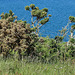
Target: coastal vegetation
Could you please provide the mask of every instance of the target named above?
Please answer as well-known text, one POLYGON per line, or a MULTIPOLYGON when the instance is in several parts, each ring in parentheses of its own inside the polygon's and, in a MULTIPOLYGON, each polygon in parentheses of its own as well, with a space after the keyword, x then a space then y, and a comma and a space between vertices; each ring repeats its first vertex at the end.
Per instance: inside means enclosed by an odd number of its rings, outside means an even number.
MULTIPOLYGON (((70 75, 74 75, 75 73, 75 38, 73 33, 75 29, 75 25, 72 25, 70 30, 71 36, 70 34, 70 38, 68 42, 64 42, 63 40, 67 33, 67 27, 69 24, 63 28, 63 29, 59 31, 61 35, 59 36, 55 36, 55 38, 50 38, 49 36, 45 37, 39 37, 39 31, 42 27, 44 25, 49 21, 49 18, 53 15, 49 14, 48 13, 48 9, 46 8, 40 10, 38 6, 37 8, 34 4, 29 5, 31 6, 26 6, 25 9, 31 13, 31 23, 27 23, 27 21, 17 20, 17 16, 14 16, 14 14, 11 9, 9 12, 10 13, 5 13, 4 15, 4 11, 0 16, 1 16, 0 23, 0 75, 39 75, 37 74, 44 75, 66 75, 66 74, 70 75)), ((74 16, 70 16, 69 19, 70 22, 68 23, 75 23, 75 18, 74 16)))

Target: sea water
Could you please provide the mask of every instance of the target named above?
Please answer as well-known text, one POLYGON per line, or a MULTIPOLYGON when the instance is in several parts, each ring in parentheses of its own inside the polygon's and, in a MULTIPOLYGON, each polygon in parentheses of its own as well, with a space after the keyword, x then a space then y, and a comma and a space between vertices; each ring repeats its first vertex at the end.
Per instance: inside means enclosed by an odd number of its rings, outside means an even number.
MULTIPOLYGON (((58 35, 60 29, 61 30, 63 26, 64 28, 67 24, 69 20, 69 16, 75 16, 75 0, 0 0, 0 15, 2 12, 7 13, 8 13, 10 9, 11 10, 16 14, 14 15, 18 16, 18 20, 22 19, 28 21, 26 22, 30 23, 31 17, 31 16, 30 12, 26 11, 25 10, 25 6, 32 4, 36 4, 34 5, 40 8, 40 9, 47 8, 48 8, 49 12, 48 10, 48 14, 51 14, 52 16, 49 21, 49 22, 42 26, 42 28, 40 30, 40 35, 44 37, 48 36, 47 35, 51 37, 52 38, 53 38, 58 35)), ((70 28, 72 24, 70 24, 68 28, 69 31, 67 34, 66 38, 64 40, 66 41, 70 38, 68 36, 70 35, 70 31, 69 27, 70 28)))

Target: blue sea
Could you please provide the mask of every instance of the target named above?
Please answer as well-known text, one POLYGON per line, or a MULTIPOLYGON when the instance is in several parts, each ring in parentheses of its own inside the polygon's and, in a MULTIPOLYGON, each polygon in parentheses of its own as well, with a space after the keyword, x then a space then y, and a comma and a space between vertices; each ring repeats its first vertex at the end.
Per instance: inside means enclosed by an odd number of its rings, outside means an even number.
MULTIPOLYGON (((58 31, 62 29, 63 26, 64 28, 67 24, 69 20, 69 16, 75 16, 75 0, 0 0, 0 15, 2 12, 7 13, 8 13, 10 9, 11 10, 16 14, 14 15, 18 16, 18 20, 22 19, 27 21, 29 24, 31 19, 30 17, 30 13, 27 11, 25 11, 25 6, 32 4, 34 4, 40 8, 40 9, 47 8, 49 9, 48 14, 51 14, 52 16, 49 21, 49 22, 44 25, 40 30, 40 34, 44 37, 48 36, 47 35, 51 37, 52 38, 53 38, 57 35, 59 35, 58 32, 58 31)), ((69 32, 64 40, 67 41, 69 39, 68 35, 70 35, 70 34, 69 32)), ((71 23, 70 26, 68 27, 71 27, 71 23)))

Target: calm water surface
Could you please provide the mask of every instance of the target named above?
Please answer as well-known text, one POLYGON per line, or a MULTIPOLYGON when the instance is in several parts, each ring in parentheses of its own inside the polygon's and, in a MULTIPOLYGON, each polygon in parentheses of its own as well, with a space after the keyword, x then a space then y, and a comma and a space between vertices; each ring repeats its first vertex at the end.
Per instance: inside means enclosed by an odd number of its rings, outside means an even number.
MULTIPOLYGON (((52 18, 51 16, 50 21, 41 28, 40 32, 42 35, 42 36, 46 37, 44 36, 50 35, 52 37, 56 36, 58 32, 58 30, 61 30, 63 26, 64 28, 65 26, 68 22, 69 15, 70 16, 75 16, 75 0, 0 0, 0 15, 2 12, 7 13, 10 11, 8 10, 12 10, 15 14, 16 15, 18 16, 18 20, 23 19, 21 18, 25 18, 22 20, 27 20, 25 21, 30 22, 30 13, 27 11, 25 11, 25 6, 27 5, 34 4, 40 8, 41 9, 43 9, 45 7, 49 9, 49 12, 47 13, 52 14, 52 18)), ((66 37, 65 40, 66 40, 70 37, 66 37)), ((69 33, 68 34, 69 36, 69 33)))

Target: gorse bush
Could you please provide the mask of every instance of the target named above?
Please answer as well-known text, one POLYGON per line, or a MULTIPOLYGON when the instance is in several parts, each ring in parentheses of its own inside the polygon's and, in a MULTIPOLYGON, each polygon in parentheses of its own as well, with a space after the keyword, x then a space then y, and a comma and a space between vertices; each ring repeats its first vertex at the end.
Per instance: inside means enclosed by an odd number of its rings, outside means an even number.
POLYGON ((34 27, 35 28, 30 28, 30 24, 26 23, 26 21, 19 21, 15 20, 14 22, 15 17, 14 19, 12 12, 9 11, 9 14, 5 14, 3 18, 3 15, 1 15, 2 19, 0 21, 0 53, 5 52, 7 56, 8 52, 9 54, 11 49, 11 51, 15 50, 13 51, 18 51, 19 55, 24 54, 26 52, 28 55, 34 51, 34 47, 33 43, 38 40, 37 39, 38 36, 37 35, 32 33, 36 28, 34 27))

